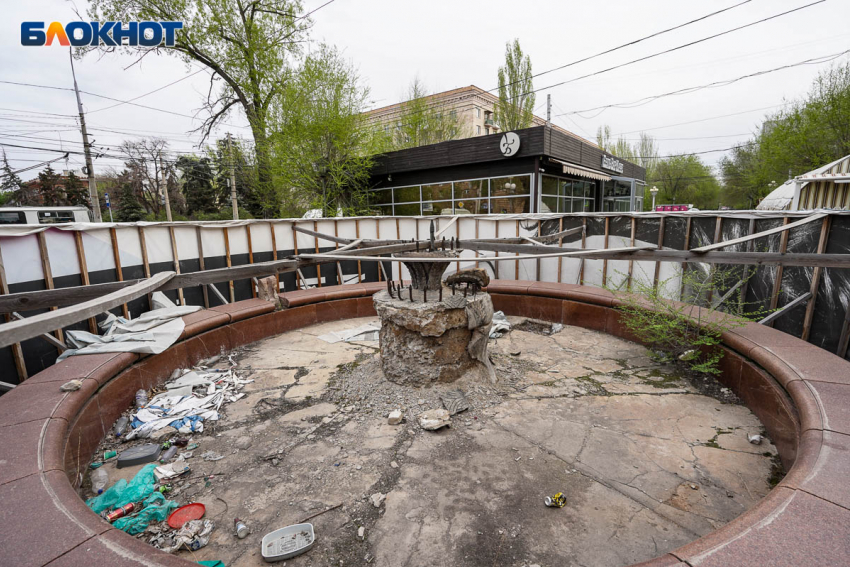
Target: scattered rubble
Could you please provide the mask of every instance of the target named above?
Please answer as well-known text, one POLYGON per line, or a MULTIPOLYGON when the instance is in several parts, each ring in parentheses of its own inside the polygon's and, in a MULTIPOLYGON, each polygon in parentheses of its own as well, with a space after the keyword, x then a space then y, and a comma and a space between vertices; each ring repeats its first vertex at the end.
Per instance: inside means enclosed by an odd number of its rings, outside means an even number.
POLYGON ((445 409, 433 409, 421 413, 418 418, 420 427, 425 430, 432 431, 451 425, 451 421, 449 411, 445 409))

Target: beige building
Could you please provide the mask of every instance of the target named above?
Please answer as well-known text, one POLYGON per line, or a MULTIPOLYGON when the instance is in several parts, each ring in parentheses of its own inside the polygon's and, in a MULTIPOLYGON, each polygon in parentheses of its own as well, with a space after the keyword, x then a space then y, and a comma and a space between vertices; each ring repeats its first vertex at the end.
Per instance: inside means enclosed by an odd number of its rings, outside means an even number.
MULTIPOLYGON (((501 129, 494 119, 494 112, 498 97, 491 93, 473 85, 430 95, 424 98, 431 104, 441 107, 444 111, 457 116, 462 126, 462 138, 466 138, 499 133, 501 129)), ((367 111, 366 115, 372 123, 383 127, 385 131, 390 131, 399 121, 404 102, 391 105, 367 111)), ((587 143, 596 144, 557 126, 552 125, 554 129, 587 143)), ((533 120, 533 126, 546 125, 546 120, 534 115, 533 120)))

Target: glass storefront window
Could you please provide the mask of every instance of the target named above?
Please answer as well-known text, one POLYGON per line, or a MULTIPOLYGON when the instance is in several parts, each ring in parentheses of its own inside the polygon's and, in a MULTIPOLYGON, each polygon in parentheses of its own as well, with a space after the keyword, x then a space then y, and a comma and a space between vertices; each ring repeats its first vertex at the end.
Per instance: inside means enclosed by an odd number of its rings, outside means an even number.
POLYGON ((431 201, 452 200, 452 183, 441 183, 443 184, 425 185, 422 186, 422 202, 431 201))
POLYGON ((454 200, 460 200, 484 198, 489 197, 489 185, 488 180, 484 179, 478 180, 454 182, 454 200))
POLYGON ((393 205, 379 205, 374 208, 383 216, 393 216, 393 205))
POLYGON ((375 205, 390 204, 392 203, 392 189, 383 189, 375 191, 369 193, 369 202, 375 204, 375 205))
POLYGON ((559 180, 553 177, 549 176, 543 176, 542 183, 542 191, 543 195, 559 195, 559 180))
POLYGON ((485 199, 477 200, 470 200, 465 199, 461 200, 456 200, 454 207, 454 214, 487 214, 489 211, 489 201, 485 199))
POLYGON ((490 178, 491 194, 492 197, 497 197, 530 194, 530 176, 512 176, 514 177, 490 178))
POLYGON ((394 208, 396 216, 420 216, 420 203, 410 203, 408 204, 396 204, 394 208))
POLYGON ((452 201, 440 201, 438 202, 422 202, 422 215, 431 215, 452 214, 452 201))
POLYGON ((420 186, 409 186, 411 187, 394 188, 394 203, 418 202, 421 200, 420 193, 420 186))

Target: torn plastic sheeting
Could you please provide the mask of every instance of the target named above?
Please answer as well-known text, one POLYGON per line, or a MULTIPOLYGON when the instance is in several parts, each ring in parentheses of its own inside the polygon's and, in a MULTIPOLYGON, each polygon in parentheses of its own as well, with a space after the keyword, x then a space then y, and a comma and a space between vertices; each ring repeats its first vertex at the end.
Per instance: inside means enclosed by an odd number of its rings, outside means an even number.
POLYGON ((113 526, 131 535, 136 535, 144 531, 151 522, 160 522, 166 520, 169 514, 178 507, 178 503, 174 501, 168 500, 159 492, 154 492, 142 502, 143 507, 140 512, 131 516, 120 518, 113 522, 113 526))
POLYGON ((98 496, 87 500, 86 503, 96 514, 106 510, 120 507, 133 502, 138 502, 143 500, 153 492, 155 479, 154 470, 157 465, 149 464, 142 468, 129 483, 124 479, 120 479, 111 487, 98 496))
POLYGON ((366 324, 359 327, 340 331, 336 331, 321 335, 318 338, 328 343, 332 344, 340 342, 347 342, 359 340, 377 340, 376 333, 380 331, 380 325, 370 324, 366 324), (370 337, 374 334, 375 338, 370 337))
POLYGON ((191 520, 176 532, 168 535, 159 535, 151 538, 150 543, 161 550, 167 553, 173 553, 184 547, 194 551, 203 547, 209 542, 210 535, 215 526, 213 520, 191 520))
POLYGON ((511 330, 511 326, 505 315, 502 311, 497 311, 493 313, 492 320, 492 325, 490 329, 489 338, 499 338, 511 330))
POLYGON ((58 357, 57 362, 74 355, 113 352, 133 352, 147 354, 158 354, 164 351, 178 340, 185 327, 182 316, 201 310, 200 306, 177 306, 161 292, 153 292, 152 297, 152 305, 154 309, 143 314, 131 321, 108 313, 107 319, 100 325, 107 330, 102 336, 83 331, 66 331, 68 345, 74 347, 67 350, 58 357))

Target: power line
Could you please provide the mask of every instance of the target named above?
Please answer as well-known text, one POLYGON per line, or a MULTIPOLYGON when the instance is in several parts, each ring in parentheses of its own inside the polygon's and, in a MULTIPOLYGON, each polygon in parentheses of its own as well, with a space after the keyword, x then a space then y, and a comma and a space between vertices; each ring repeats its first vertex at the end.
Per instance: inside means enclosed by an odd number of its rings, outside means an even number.
POLYGON ((598 71, 580 76, 572 79, 536 89, 523 93, 518 96, 523 96, 571 83, 593 76, 598 75, 657 57, 661 55, 676 51, 738 31, 799 11, 824 2, 827 0, 816 0, 815 2, 802 6, 740 26, 690 42, 617 65, 598 71))
MULTIPOLYGON (((536 74, 531 75, 531 79, 573 66, 639 43, 644 41, 687 26, 709 18, 740 6, 750 2, 752 0, 744 0, 744 1, 734 5, 705 15, 695 19, 651 34, 592 55, 536 74)), ((516 81, 505 86, 507 87, 522 81, 516 81)), ((500 88, 496 87, 487 92, 491 92, 500 88)))
POLYGON ((838 53, 812 58, 799 62, 756 72, 726 80, 718 81, 702 85, 684 88, 657 95, 650 96, 624 103, 618 103, 594 107, 566 113, 568 115, 578 115, 586 119, 594 119, 608 108, 636 108, 665 97, 687 94, 710 88, 716 88, 730 85, 745 79, 752 78, 779 71, 806 65, 816 65, 832 61, 850 53, 850 49, 838 53), (582 116, 582 113, 590 112, 596 110, 601 110, 593 116, 582 116))
POLYGON ((111 109, 126 104, 130 104, 134 101, 165 89, 178 83, 200 74, 202 72, 206 71, 206 69, 201 69, 193 73, 192 73, 165 85, 153 90, 125 101, 109 106, 87 111, 89 115, 93 113, 111 109))
POLYGON ((734 113, 709 117, 703 119, 699 119, 691 121, 683 122, 661 126, 618 133, 617 137, 628 134, 646 132, 654 130, 663 129, 678 126, 704 122, 718 119, 746 114, 753 112, 760 111, 782 107, 787 105, 789 103, 783 103, 781 104, 758 108, 734 113))

